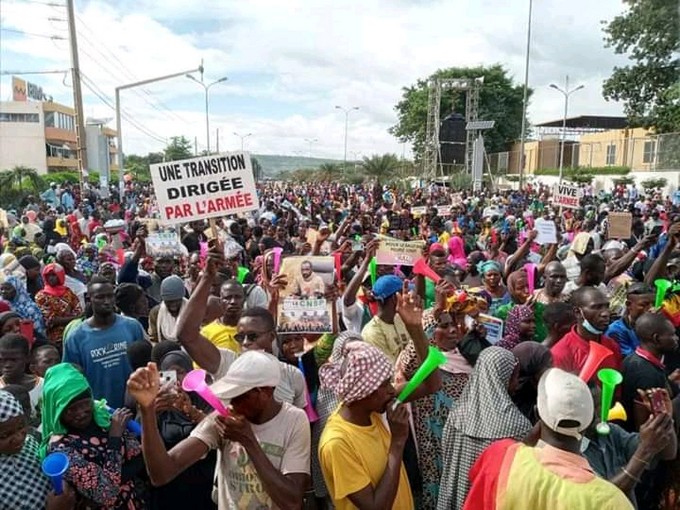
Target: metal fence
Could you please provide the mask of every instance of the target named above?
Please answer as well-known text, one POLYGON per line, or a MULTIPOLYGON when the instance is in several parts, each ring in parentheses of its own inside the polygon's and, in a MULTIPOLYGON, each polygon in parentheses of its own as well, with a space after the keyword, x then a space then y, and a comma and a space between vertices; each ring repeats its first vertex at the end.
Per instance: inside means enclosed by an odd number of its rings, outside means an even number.
MULTIPOLYGON (((629 167, 633 171, 680 171, 680 133, 665 134, 631 138, 616 138, 593 141, 564 141, 563 167, 597 168, 618 166, 629 167)), ((525 169, 529 174, 538 169, 557 169, 560 165, 561 144, 559 139, 546 139, 539 141, 529 141, 525 146, 525 169)), ((487 160, 492 173, 500 175, 519 173, 520 163, 519 151, 506 151, 489 154, 487 160)))

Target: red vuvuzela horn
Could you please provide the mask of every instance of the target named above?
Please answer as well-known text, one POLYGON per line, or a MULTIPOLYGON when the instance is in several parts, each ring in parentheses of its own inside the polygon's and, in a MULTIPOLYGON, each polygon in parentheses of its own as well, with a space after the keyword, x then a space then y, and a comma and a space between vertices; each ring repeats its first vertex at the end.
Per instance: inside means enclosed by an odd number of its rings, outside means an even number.
POLYGON ((588 383, 593 376, 597 371, 603 361, 608 357, 613 355, 613 352, 609 349, 594 341, 589 341, 590 348, 587 359, 580 372, 579 376, 584 382, 588 383))
POLYGON ((415 263, 413 267, 413 272, 414 274, 423 276, 431 280, 436 284, 442 279, 427 263, 424 258, 419 258, 415 263))

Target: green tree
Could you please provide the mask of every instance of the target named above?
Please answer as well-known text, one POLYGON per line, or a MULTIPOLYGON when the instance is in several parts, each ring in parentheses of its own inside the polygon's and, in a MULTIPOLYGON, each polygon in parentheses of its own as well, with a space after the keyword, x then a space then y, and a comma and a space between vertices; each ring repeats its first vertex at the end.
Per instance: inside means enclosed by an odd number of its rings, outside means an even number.
POLYGON ((324 163, 319 166, 317 172, 317 176, 319 180, 326 181, 332 181, 342 176, 342 166, 337 164, 329 163, 324 163))
POLYGON ((680 13, 677 0, 623 0, 628 9, 605 25, 605 46, 613 49, 615 53, 627 55, 632 64, 622 67, 615 67, 611 76, 604 82, 603 93, 605 99, 624 102, 624 110, 632 125, 653 128, 658 133, 680 131, 680 59, 677 52, 680 45, 680 13))
POLYGON ((361 166, 365 174, 376 179, 380 183, 390 179, 390 177, 396 176, 396 172, 400 167, 400 162, 396 155, 392 154, 385 154, 381 155, 374 155, 370 157, 364 157, 361 166))
POLYGON ((21 193, 25 187, 34 191, 39 191, 43 188, 44 184, 36 169, 23 166, 15 166, 13 169, 6 171, 0 173, 0 187, 3 188, 16 189, 21 193))
MULTIPOLYGON (((484 82, 480 90, 478 114, 479 119, 496 121, 495 128, 484 132, 485 144, 488 152, 497 152, 505 150, 508 143, 518 139, 521 133, 523 90, 522 85, 515 85, 505 68, 498 64, 488 67, 483 66, 468 68, 450 68, 437 71, 428 78, 418 80, 416 84, 403 88, 402 100, 395 106, 398 117, 398 123, 390 128, 390 132, 402 142, 411 142, 416 159, 420 159, 423 153, 426 134, 429 80, 433 78, 473 78, 484 77, 484 82)), ((443 89, 440 110, 442 119, 451 112, 465 114, 465 92, 443 89)))
POLYGON ((192 145, 190 141, 183 136, 179 137, 172 137, 169 145, 164 150, 165 159, 168 161, 173 161, 192 158, 193 156, 192 145))

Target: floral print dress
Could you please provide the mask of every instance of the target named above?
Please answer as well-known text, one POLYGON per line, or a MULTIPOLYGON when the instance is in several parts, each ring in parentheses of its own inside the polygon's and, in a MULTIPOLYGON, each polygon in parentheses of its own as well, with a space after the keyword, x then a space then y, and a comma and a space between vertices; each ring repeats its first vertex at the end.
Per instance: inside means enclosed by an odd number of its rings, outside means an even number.
MULTIPOLYGON (((441 442, 443 435, 443 429, 451 409, 459 398, 468 381, 469 375, 462 373, 453 374, 444 370, 440 370, 442 385, 440 390, 417 400, 411 403, 411 407, 415 429, 415 437, 418 453, 418 463, 422 477, 422 498, 418 506, 420 510, 436 509, 442 468, 441 442)), ((397 379, 410 380, 420 366, 413 343, 411 340, 400 355, 396 365, 397 379)))
POLYGON ((81 435, 70 433, 50 442, 50 452, 57 451, 65 453, 69 458, 69 467, 64 479, 73 486, 77 494, 76 510, 114 509, 119 510, 141 510, 147 508, 144 495, 145 483, 138 477, 145 472, 140 443, 126 432, 120 440, 108 438, 108 433, 102 430, 94 433, 90 431, 81 435))

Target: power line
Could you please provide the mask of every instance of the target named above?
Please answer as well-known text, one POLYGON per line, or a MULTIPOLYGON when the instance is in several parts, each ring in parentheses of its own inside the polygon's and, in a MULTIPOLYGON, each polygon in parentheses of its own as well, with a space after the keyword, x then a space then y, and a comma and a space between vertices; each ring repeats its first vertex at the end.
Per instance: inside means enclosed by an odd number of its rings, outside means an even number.
MULTIPOLYGON (((139 77, 135 75, 105 43, 98 40, 96 35, 87 25, 83 19, 76 15, 80 23, 80 27, 88 32, 99 44, 95 44, 91 39, 81 32, 81 37, 107 62, 113 67, 117 68, 130 79, 131 82, 139 81, 139 77), (113 59, 115 63, 110 60, 100 49, 101 48, 106 51, 113 59)), ((144 87, 133 88, 133 92, 143 99, 149 106, 162 113, 171 115, 174 119, 183 123, 188 123, 188 121, 180 116, 144 87)), ((110 69, 105 69, 108 73, 110 69)))
POLYGON ((0 31, 20 34, 35 37, 48 39, 55 40, 66 40, 66 38, 61 36, 50 35, 40 34, 13 29, 5 28, 0 28, 0 31))
MULTIPOLYGON (((115 110, 115 106, 110 98, 90 79, 81 72, 81 78, 85 86, 107 106, 114 110, 115 110)), ((165 139, 148 130, 148 129, 137 123, 128 111, 121 108, 121 114, 127 121, 139 131, 156 140, 165 143, 165 139)))

